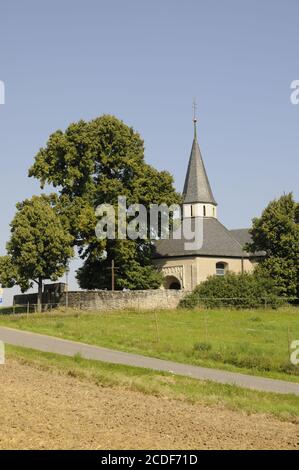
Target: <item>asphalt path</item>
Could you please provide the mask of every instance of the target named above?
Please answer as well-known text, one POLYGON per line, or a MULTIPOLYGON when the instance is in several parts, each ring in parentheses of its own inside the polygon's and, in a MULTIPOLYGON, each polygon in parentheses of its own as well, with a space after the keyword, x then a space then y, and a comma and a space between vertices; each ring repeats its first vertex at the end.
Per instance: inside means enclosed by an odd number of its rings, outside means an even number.
POLYGON ((196 366, 140 355, 124 352, 59 338, 5 327, 0 327, 0 340, 8 344, 68 356, 73 356, 79 353, 83 358, 110 363, 138 367, 167 372, 177 375, 185 376, 200 380, 207 380, 225 384, 236 385, 242 387, 261 391, 278 393, 299 395, 299 383, 295 383, 281 380, 272 379, 215 369, 196 366))

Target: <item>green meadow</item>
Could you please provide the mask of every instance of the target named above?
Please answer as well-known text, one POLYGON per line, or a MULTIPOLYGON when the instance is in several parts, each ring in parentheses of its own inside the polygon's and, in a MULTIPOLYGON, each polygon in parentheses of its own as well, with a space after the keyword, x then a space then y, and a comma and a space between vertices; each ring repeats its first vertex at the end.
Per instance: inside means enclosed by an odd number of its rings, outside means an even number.
POLYGON ((50 313, 22 315, 0 315, 1 325, 50 335, 114 349, 191 364, 299 382, 299 367, 292 364, 290 360, 291 346, 292 341, 299 340, 299 309, 295 307, 287 307, 276 310, 267 309, 255 310, 200 310, 146 311, 127 311, 103 313, 97 313, 77 311, 57 311, 50 313))

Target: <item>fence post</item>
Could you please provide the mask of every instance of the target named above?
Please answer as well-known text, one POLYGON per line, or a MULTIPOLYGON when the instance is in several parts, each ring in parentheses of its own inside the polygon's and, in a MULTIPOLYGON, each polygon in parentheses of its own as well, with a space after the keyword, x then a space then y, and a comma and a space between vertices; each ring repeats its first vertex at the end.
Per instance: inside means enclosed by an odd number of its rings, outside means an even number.
POLYGON ((66 284, 65 299, 65 306, 67 312, 69 305, 69 301, 68 286, 68 281, 66 278, 66 284))
POLYGON ((28 318, 30 307, 29 300, 27 303, 27 316, 28 318))
POLYGON ((290 342, 291 344, 290 337, 290 331, 289 324, 287 328, 287 332, 288 348, 288 357, 290 360, 291 355, 290 342))
POLYGON ((15 300, 13 297, 13 314, 15 314, 15 300))
POLYGON ((80 309, 76 312, 75 316, 76 314, 76 318, 77 322, 76 320, 77 331, 78 339, 80 336, 80 328, 79 319, 80 313, 80 309))
POLYGON ((156 329, 157 341, 159 344, 160 340, 159 330, 158 319, 156 309, 154 311, 155 317, 156 329))
POLYGON ((204 313, 205 331, 205 341, 208 342, 208 329, 207 322, 207 318, 206 314, 207 316, 206 309, 204 313))

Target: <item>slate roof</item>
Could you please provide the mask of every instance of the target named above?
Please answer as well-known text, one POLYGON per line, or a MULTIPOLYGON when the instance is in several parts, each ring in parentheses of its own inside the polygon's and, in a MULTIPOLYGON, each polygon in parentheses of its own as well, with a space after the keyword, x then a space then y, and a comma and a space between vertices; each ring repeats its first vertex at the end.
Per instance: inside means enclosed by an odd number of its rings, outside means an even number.
MULTIPOLYGON (((248 258, 252 256, 264 256, 263 252, 251 254, 247 253, 244 249, 245 244, 251 241, 251 237, 248 229, 227 230, 216 218, 210 217, 201 217, 203 232, 203 243, 200 249, 186 249, 185 244, 191 241, 183 238, 179 239, 170 238, 163 240, 159 240, 155 242, 154 258, 161 258, 187 256, 205 256, 243 258, 248 258)), ((194 136, 183 192, 183 203, 208 203, 217 205, 212 192, 203 161, 197 139, 196 128, 196 119, 194 119, 194 136)), ((192 231, 194 232, 195 222, 195 217, 189 219, 192 231)))
POLYGON ((244 247, 245 243, 249 243, 253 240, 251 240, 251 236, 248 229, 244 228, 246 229, 236 229, 230 230, 230 232, 235 239, 244 247))
POLYGON ((209 203, 217 205, 213 195, 209 181, 207 175, 202 157, 198 143, 196 135, 196 126, 195 128, 194 137, 190 156, 189 161, 187 172, 185 180, 183 192, 183 203, 209 203))
MULTIPOLYGON (((220 223, 217 219, 214 218, 202 217, 203 227, 203 246, 198 250, 185 250, 185 243, 189 241, 183 238, 178 240, 173 238, 162 240, 158 240, 155 244, 155 258, 159 258, 196 255, 199 256, 210 256, 248 258, 249 254, 243 250, 242 245, 234 238, 233 234, 220 223)), ((195 222, 194 223, 195 218, 191 218, 191 224, 192 230, 194 230, 195 222)))
MULTIPOLYGON (((230 232, 235 239, 240 243, 243 248, 247 243, 251 243, 252 240, 251 235, 249 231, 251 229, 232 229, 234 230, 230 230, 230 232)), ((257 256, 257 257, 266 255, 266 251, 261 251, 250 254, 253 256, 257 256)))

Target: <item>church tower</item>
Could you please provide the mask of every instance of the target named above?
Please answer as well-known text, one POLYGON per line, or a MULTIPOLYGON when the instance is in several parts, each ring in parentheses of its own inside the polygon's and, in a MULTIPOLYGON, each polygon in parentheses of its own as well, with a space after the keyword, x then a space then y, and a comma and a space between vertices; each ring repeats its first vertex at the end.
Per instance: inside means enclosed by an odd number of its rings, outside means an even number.
POLYGON ((217 218, 217 204, 214 198, 204 165, 197 138, 197 120, 194 113, 193 124, 194 122, 194 135, 188 167, 183 190, 183 217, 208 217, 217 218))
MULTIPOLYGON (((197 120, 194 112, 193 122, 194 126, 194 135, 183 192, 182 212, 185 220, 191 218, 191 227, 198 217, 202 223, 202 244, 188 246, 189 240, 183 232, 180 238, 173 237, 157 240, 155 244, 154 263, 161 271, 164 278, 162 288, 167 289, 175 289, 192 290, 199 284, 204 281, 210 276, 216 275, 221 276, 230 271, 235 273, 250 272, 254 269, 254 264, 259 254, 252 254, 245 252, 244 244, 250 242, 251 237, 248 229, 230 231, 217 219, 217 203, 213 195, 200 150, 197 138, 197 120)), ((195 222, 192 228, 196 228, 195 222)), ((194 102, 194 111, 196 106, 194 102)))

